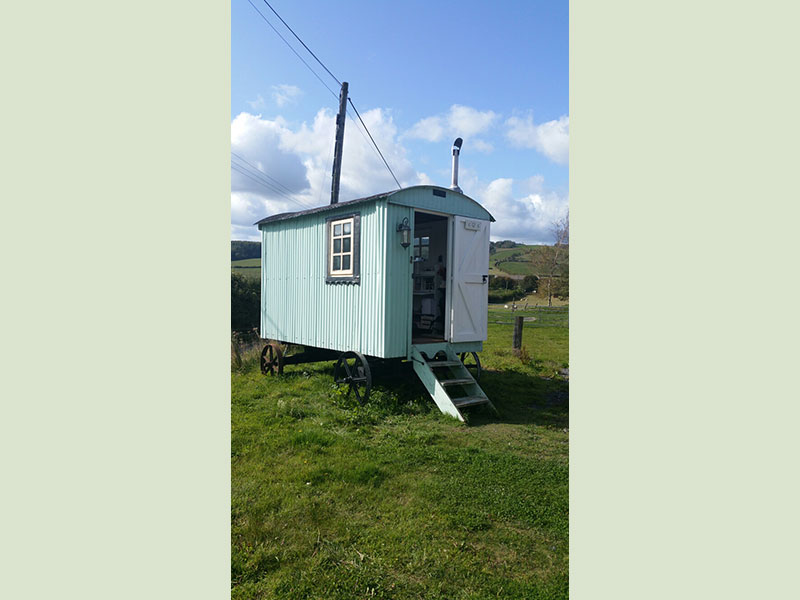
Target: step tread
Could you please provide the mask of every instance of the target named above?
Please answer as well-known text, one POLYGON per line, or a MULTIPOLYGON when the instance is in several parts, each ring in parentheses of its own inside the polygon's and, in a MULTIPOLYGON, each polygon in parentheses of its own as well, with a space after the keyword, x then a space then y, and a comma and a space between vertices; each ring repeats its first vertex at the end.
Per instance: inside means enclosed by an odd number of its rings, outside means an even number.
POLYGON ((427 362, 427 365, 432 368, 442 367, 461 366, 463 363, 457 360, 453 361, 431 361, 427 362))
POLYGON ((439 383, 443 386, 473 384, 477 382, 472 378, 458 378, 456 379, 439 380, 439 383))
POLYGON ((465 396, 467 397, 456 398, 452 399, 453 404, 457 407, 461 407, 482 404, 489 403, 489 399, 484 396, 465 396))

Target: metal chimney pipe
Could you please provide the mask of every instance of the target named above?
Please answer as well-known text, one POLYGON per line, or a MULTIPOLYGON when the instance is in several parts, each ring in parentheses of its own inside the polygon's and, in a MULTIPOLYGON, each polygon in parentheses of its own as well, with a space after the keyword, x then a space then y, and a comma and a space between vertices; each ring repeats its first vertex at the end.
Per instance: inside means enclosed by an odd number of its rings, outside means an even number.
POLYGON ((452 180, 450 189, 461 193, 462 191, 458 184, 458 164, 460 151, 463 141, 459 136, 454 142, 452 150, 452 180))

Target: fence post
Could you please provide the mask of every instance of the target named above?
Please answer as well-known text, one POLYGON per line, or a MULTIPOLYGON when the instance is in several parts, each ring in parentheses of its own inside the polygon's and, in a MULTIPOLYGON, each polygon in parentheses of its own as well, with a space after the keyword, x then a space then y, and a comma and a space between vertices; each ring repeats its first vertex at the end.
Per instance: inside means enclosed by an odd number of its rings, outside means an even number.
POLYGON ((523 321, 524 317, 522 316, 515 317, 513 336, 513 348, 516 353, 521 349, 522 343, 523 321))

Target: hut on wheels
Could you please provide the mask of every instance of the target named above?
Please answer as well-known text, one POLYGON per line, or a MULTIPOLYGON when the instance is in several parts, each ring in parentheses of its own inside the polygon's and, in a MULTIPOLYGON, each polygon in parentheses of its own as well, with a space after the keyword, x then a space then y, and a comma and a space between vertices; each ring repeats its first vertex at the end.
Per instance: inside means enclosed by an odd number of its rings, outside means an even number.
POLYGON ((262 352, 262 371, 266 374, 281 374, 284 365, 321 360, 335 360, 334 377, 337 383, 349 386, 361 401, 368 396, 372 381, 369 361, 392 359, 409 361, 439 409, 463 421, 463 408, 492 403, 479 386, 480 364, 478 355, 487 336, 489 229, 493 216, 480 204, 456 189, 422 185, 302 211, 269 216, 256 223, 261 233, 261 337, 270 340, 262 352), (304 350, 291 356, 283 356, 281 344, 303 345, 304 350))

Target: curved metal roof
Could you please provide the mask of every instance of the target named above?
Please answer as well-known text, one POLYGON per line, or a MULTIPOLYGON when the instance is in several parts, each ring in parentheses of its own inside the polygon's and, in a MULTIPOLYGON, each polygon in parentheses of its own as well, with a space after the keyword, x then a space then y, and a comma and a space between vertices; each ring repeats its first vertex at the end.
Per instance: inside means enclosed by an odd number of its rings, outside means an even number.
POLYGON ((494 222, 494 217, 479 203, 462 192, 457 192, 451 189, 433 185, 418 185, 382 193, 370 196, 318 207, 300 211, 283 213, 272 215, 258 221, 253 224, 259 226, 263 224, 291 219, 299 217, 328 211, 361 203, 384 200, 388 200, 392 196, 410 190, 423 189, 440 190, 446 193, 457 194, 481 208, 488 215, 490 220, 494 222))

